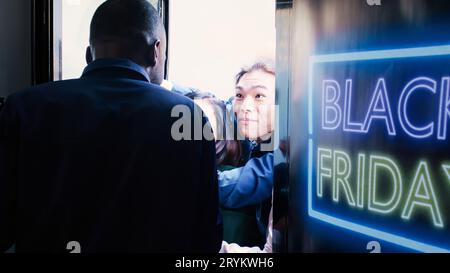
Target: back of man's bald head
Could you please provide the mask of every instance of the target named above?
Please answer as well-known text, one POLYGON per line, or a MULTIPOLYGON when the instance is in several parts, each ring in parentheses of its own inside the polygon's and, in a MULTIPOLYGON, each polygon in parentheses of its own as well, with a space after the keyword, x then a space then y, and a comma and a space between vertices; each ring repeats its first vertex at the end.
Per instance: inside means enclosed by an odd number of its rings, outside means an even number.
POLYGON ((146 0, 108 0, 101 5, 96 11, 91 22, 90 33, 90 41, 91 47, 87 59, 112 58, 127 58, 145 67, 151 67, 155 66, 154 53, 155 45, 159 40, 158 48, 164 51, 159 53, 165 55, 165 31, 159 14, 155 8, 146 0))
POLYGON ((94 45, 98 42, 107 42, 113 39, 123 39, 131 41, 145 39, 150 44, 158 39, 162 39, 161 32, 163 27, 158 13, 154 7, 146 0, 108 0, 101 5, 96 11, 92 20, 90 30, 90 42, 94 45))

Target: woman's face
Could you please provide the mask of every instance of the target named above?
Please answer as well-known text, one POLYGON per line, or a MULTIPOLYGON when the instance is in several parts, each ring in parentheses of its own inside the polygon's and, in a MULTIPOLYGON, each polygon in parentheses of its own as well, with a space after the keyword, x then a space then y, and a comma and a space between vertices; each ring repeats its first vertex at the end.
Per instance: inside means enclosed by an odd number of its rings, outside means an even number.
POLYGON ((242 77, 236 87, 236 96, 234 106, 234 110, 238 120, 238 129, 242 135, 251 140, 256 140, 263 139, 271 134, 274 130, 275 96, 275 76, 272 74, 261 70, 257 70, 246 74, 242 77))

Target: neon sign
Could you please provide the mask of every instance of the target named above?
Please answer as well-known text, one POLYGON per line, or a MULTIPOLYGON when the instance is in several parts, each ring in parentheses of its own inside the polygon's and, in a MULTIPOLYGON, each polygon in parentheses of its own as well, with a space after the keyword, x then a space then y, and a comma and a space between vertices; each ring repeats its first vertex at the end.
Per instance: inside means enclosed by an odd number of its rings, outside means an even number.
POLYGON ((363 208, 367 206, 368 210, 382 214, 387 214, 392 213, 399 208, 400 204, 404 204, 400 210, 401 218, 409 220, 415 208, 421 206, 427 209, 433 223, 436 227, 443 228, 444 226, 442 214, 434 188, 434 183, 430 175, 430 165, 425 161, 419 162, 409 190, 405 191, 403 184, 403 175, 397 162, 391 158, 384 156, 374 155, 370 155, 369 164, 366 164, 366 154, 358 154, 357 168, 358 172, 356 185, 357 187, 356 191, 352 188, 352 184, 349 180, 352 170, 352 163, 350 157, 346 152, 322 148, 318 148, 317 161, 317 198, 323 198, 323 187, 326 182, 332 185, 332 198, 335 203, 340 202, 341 190, 349 206, 363 208), (377 176, 382 170, 389 174, 393 188, 387 201, 381 202, 377 197, 380 190, 377 186, 377 176), (367 199, 367 205, 363 204, 367 199), (356 192, 356 199, 353 193, 356 192), (363 189, 368 188, 367 192, 363 189), (368 176, 368 180, 364 178, 368 176))
MULTIPOLYGON (((345 85, 344 103, 343 110, 338 102, 341 96, 341 89, 339 83, 333 80, 323 80, 322 121, 322 129, 327 130, 334 130, 343 124, 343 130, 346 131, 360 133, 368 133, 373 121, 377 119, 381 120, 385 123, 389 135, 395 136, 397 131, 395 127, 393 111, 392 112, 386 85, 385 78, 380 78, 374 90, 373 94, 364 122, 360 123, 351 122, 352 85, 353 79, 347 79, 345 85)), ((420 127, 413 124, 408 116, 408 104, 409 98, 417 92, 429 92, 435 95, 438 93, 437 88, 439 82, 427 77, 419 77, 409 81, 401 93, 398 106, 398 120, 404 132, 410 136, 416 138, 428 138, 434 134, 436 122, 432 121, 425 126, 420 127)), ((447 127, 450 114, 450 77, 443 77, 441 83, 440 93, 439 115, 437 118, 437 139, 442 140, 447 140, 447 127)))
POLYGON ((448 205, 446 201, 450 192, 450 164, 439 149, 448 148, 448 125, 450 121, 450 66, 435 65, 440 60, 450 62, 450 46, 429 47, 374 51, 313 56, 310 60, 309 89, 309 124, 308 213, 312 217, 328 223, 420 252, 450 252, 450 244, 440 244, 442 237, 449 241, 450 219, 446 219, 448 205), (429 67, 430 73, 417 73, 412 64, 429 67), (436 155, 428 158, 429 153, 436 155))

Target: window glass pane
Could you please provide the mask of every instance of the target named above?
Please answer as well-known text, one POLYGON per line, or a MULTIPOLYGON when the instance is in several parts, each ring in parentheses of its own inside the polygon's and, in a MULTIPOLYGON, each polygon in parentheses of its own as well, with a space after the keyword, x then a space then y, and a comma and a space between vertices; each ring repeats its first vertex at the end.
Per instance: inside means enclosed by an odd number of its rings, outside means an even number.
POLYGON ((169 64, 168 77, 171 82, 188 87, 192 87, 211 92, 223 99, 227 99, 234 95, 234 78, 242 66, 259 59, 274 58, 276 45, 275 16, 276 0, 170 0, 169 15, 169 64))

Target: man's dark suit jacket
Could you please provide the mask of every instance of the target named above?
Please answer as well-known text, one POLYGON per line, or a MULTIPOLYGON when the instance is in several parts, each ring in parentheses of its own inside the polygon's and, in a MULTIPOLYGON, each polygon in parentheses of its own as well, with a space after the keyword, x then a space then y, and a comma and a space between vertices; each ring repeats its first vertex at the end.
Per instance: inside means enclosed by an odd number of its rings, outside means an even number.
POLYGON ((79 243, 82 253, 101 252, 219 252, 222 240, 221 227, 218 220, 218 190, 214 142, 205 140, 175 141, 171 134, 173 124, 179 117, 172 117, 172 108, 177 105, 186 105, 194 113, 194 103, 184 97, 151 84, 145 70, 133 62, 122 59, 101 59, 89 64, 80 79, 45 84, 16 93, 8 98, 0 117, 0 251, 5 251, 15 243, 16 252, 70 252, 66 249, 69 242, 75 241, 79 243))

